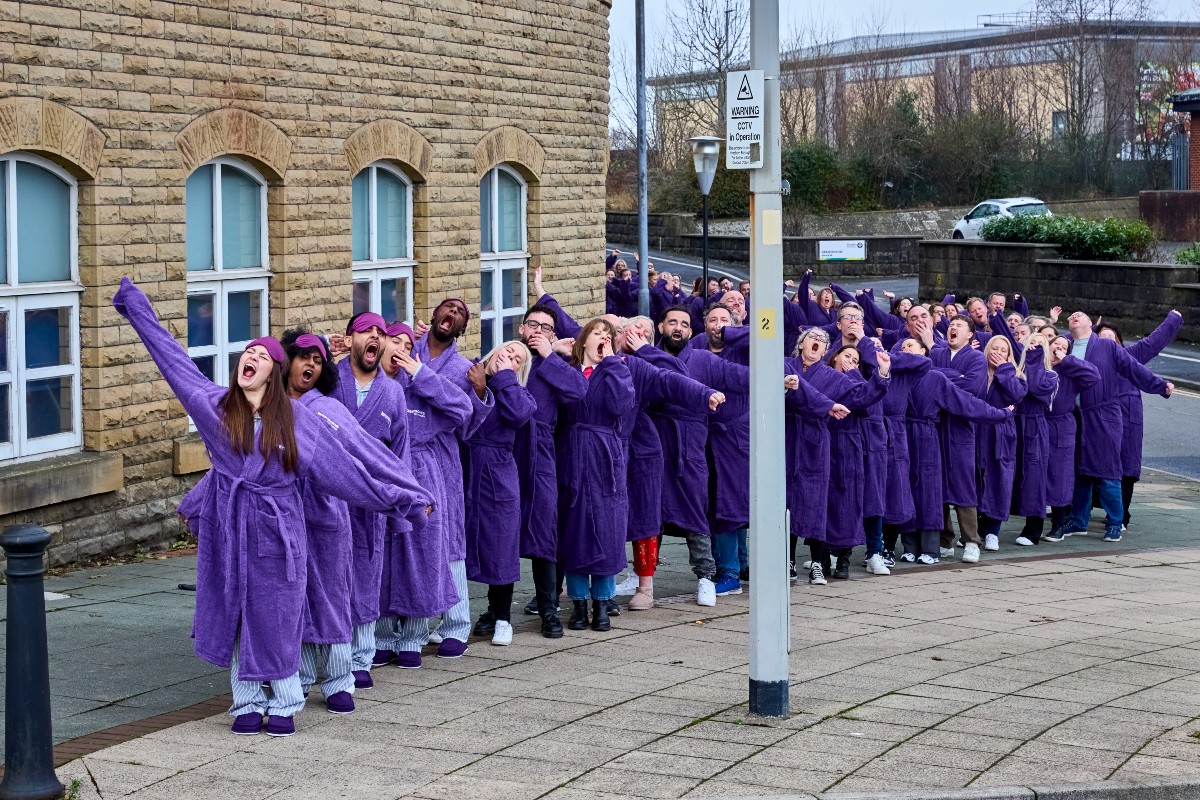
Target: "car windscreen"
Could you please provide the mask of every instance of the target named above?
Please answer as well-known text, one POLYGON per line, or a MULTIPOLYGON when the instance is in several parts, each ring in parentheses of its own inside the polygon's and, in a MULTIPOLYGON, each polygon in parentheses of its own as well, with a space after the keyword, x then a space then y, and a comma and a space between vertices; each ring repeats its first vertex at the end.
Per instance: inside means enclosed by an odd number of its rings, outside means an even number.
POLYGON ((1048 209, 1044 203, 1029 203, 1027 204, 1013 205, 1008 207, 1007 210, 1012 216, 1040 216, 1048 214, 1048 209))

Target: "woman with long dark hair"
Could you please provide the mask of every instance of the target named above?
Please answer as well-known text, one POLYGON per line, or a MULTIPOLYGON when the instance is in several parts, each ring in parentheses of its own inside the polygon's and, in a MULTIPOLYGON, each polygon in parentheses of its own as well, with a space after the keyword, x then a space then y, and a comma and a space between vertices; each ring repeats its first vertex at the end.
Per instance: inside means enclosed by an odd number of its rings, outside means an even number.
POLYGON ((308 478, 317 489, 362 507, 382 511, 410 505, 406 490, 380 481, 328 434, 329 423, 287 397, 284 378, 287 357, 281 345, 269 336, 254 340, 238 360, 227 389, 212 382, 201 373, 185 350, 159 323, 147 297, 125 277, 112 304, 130 322, 195 425, 214 466, 200 494, 192 496, 188 523, 198 540, 196 608, 192 633, 198 657, 232 671, 234 733, 258 734, 267 714, 267 734, 286 737, 296 731, 292 717, 305 702, 298 675, 306 584, 307 539, 300 478, 308 478), (263 682, 271 682, 270 697, 262 689, 263 682))

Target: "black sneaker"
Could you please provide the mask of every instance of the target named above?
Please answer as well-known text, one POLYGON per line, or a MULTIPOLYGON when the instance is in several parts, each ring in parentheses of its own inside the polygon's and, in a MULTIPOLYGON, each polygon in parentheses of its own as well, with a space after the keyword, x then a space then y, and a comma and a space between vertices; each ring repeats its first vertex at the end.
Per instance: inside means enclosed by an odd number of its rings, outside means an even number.
POLYGON ((750 572, 749 567, 744 567, 746 568, 742 568, 739 574, 739 580, 743 583, 748 583, 750 580, 750 572))
POLYGON ((536 597, 529 601, 529 602, 523 609, 525 615, 538 615, 539 613, 536 597))
POLYGON ((612 599, 607 601, 607 614, 610 616, 620 616, 621 612, 621 605, 612 599))
POLYGON ((496 622, 494 615, 489 611, 485 611, 479 618, 472 630, 472 635, 480 637, 490 637, 495 634, 496 622))
POLYGON ((839 556, 836 560, 832 575, 833 578, 841 580, 849 580, 849 557, 839 556))
POLYGON ((789 583, 794 584, 797 582, 798 578, 794 563, 795 562, 789 562, 789 583))
POLYGON ((890 550, 884 550, 882 556, 885 567, 886 566, 890 569, 896 566, 896 557, 894 551, 890 550))
POLYGON ((558 614, 546 614, 542 619, 541 628, 541 632, 544 637, 552 639, 562 638, 564 634, 563 627, 557 615, 558 614))

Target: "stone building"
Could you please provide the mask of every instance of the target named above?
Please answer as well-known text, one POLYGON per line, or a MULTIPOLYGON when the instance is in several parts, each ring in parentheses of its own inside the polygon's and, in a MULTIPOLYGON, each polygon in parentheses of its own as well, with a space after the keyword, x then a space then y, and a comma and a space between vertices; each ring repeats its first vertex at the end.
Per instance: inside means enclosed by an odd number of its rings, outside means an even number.
POLYGON ((473 313, 462 347, 469 355, 509 335, 527 303, 533 268, 542 267, 548 287, 581 315, 600 311, 608 108, 608 0, 33 0, 1 0, 0 13, 0 220, 0 525, 32 520, 53 533, 52 564, 169 539, 181 530, 173 509, 208 465, 202 445, 141 344, 109 304, 123 274, 146 289, 165 324, 215 382, 227 383, 231 362, 251 338, 303 323, 318 331, 340 332, 353 312, 372 309, 391 319, 425 318, 443 296, 464 297, 473 313))

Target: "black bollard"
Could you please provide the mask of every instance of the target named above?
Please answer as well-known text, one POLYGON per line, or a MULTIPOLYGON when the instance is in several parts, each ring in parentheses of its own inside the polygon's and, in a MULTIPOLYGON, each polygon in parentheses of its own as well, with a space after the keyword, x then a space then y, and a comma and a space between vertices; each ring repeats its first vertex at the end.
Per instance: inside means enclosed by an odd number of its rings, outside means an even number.
POLYGON ((0 786, 0 800, 52 800, 63 797, 65 789, 54 773, 45 603, 43 581, 44 572, 43 557, 51 537, 43 528, 28 524, 8 526, 0 536, 0 544, 7 558, 7 613, 4 776, 0 786))

